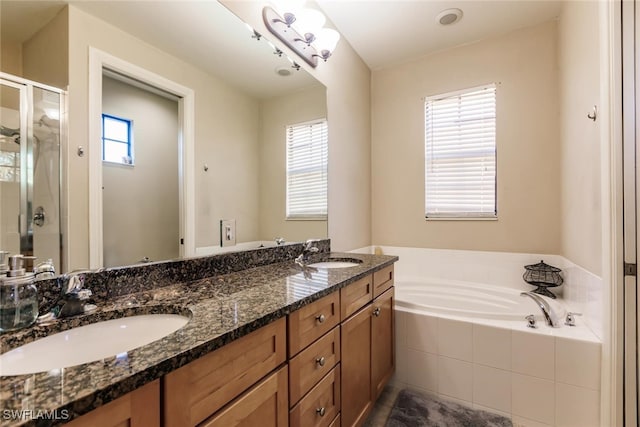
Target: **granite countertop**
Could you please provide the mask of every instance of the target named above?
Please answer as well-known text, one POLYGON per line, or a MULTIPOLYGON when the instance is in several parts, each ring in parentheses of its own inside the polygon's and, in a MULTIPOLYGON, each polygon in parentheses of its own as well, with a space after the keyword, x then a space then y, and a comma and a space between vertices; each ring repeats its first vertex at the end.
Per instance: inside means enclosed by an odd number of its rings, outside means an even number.
POLYGON ((57 322, 50 326, 38 326, 0 336, 2 353, 32 340, 83 324, 131 315, 155 313, 172 313, 192 316, 186 326, 162 339, 120 355, 85 364, 37 374, 0 377, 0 426, 29 425, 53 425, 75 418, 117 398, 289 313, 396 261, 396 256, 331 253, 331 257, 357 258, 363 262, 350 268, 322 269, 305 273, 291 260, 116 297, 100 304, 98 310, 91 314, 57 322), (10 411, 32 411, 21 413, 27 420, 15 421, 16 413, 10 411), (59 418, 55 422, 45 418, 59 418))

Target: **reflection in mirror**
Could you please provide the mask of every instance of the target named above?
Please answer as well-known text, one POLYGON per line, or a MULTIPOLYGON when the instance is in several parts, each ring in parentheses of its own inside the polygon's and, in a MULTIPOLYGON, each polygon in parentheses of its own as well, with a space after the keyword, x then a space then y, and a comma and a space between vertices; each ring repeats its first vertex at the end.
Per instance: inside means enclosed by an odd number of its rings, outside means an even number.
MULTIPOLYGON (((103 265, 110 266, 135 264, 143 260, 159 261, 176 257, 177 253, 204 255, 229 250, 239 250, 275 244, 277 237, 289 242, 328 237, 326 219, 286 219, 286 126, 326 118, 326 89, 304 70, 295 68, 286 56, 274 54, 275 48, 264 36, 257 37, 245 24, 218 2, 186 1, 143 2, 135 1, 92 1, 88 2, 69 2, 75 13, 69 13, 64 31, 68 32, 72 23, 79 32, 74 40, 85 47, 104 46, 108 53, 166 78, 198 75, 198 80, 189 78, 178 82, 195 90, 195 164, 192 171, 161 164, 159 148, 144 149, 145 140, 150 138, 149 144, 159 144, 159 138, 176 131, 160 130, 163 119, 154 119, 158 133, 149 137, 137 135, 137 129, 143 126, 142 119, 119 109, 128 103, 104 97, 102 113, 133 118, 133 144, 131 153, 115 156, 125 160, 121 164, 103 163, 102 168, 105 186, 103 193, 103 265), (175 208, 167 205, 169 189, 177 187, 182 174, 190 174, 195 186, 193 223, 196 238, 188 250, 180 246, 182 235, 175 223, 175 208), (235 245, 224 246, 222 220, 229 220, 236 225, 230 232, 235 239, 235 245), (142 183, 129 175, 146 167, 157 169, 142 183), (127 45, 153 45, 139 54, 127 45), (180 72, 180 64, 199 73, 180 72), (111 183, 114 173, 121 175, 111 183), (180 32, 166 30, 180 27, 180 32)), ((23 32, 29 24, 37 25, 29 35, 21 35, 23 44, 41 28, 45 30, 55 21, 59 31, 62 20, 53 19, 34 22, 21 15, 21 2, 2 2, 3 40, 10 40, 9 31, 23 32), (21 22, 20 26, 8 25, 12 22, 21 22)), ((73 268, 83 267, 89 257, 83 244, 69 248, 69 264, 73 268)), ((66 2, 29 2, 31 7, 46 8, 49 18, 63 11, 66 2)), ((107 76, 103 78, 104 90, 114 92, 117 85, 132 86, 125 81, 107 76)), ((80 185, 72 190, 75 203, 88 203, 85 186, 80 185)), ((68 82, 83 85, 71 71, 79 69, 69 56, 68 82)), ((74 148, 82 144, 78 141, 69 141, 74 148)), ((180 157, 174 146, 174 161, 180 157)), ((83 133, 71 128, 70 135, 83 133)), ((80 125, 70 120, 71 127, 80 125)))
POLYGON ((58 272, 61 267, 60 204, 60 128, 61 91, 3 73, 0 79, 0 240, 0 250, 37 258, 35 263, 50 260, 58 272))

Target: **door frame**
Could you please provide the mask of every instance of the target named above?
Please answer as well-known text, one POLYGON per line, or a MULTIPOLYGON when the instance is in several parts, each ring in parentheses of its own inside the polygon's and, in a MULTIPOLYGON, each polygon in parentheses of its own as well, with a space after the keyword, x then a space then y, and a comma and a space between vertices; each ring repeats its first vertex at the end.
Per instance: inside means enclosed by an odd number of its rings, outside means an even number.
POLYGON ((89 262, 91 268, 103 268, 103 223, 101 134, 102 90, 103 69, 110 70, 174 95, 178 97, 179 157, 178 169, 179 173, 179 234, 182 244, 179 244, 179 254, 181 258, 195 256, 195 188, 194 184, 195 116, 195 93, 192 89, 93 47, 89 47, 89 202, 89 262))

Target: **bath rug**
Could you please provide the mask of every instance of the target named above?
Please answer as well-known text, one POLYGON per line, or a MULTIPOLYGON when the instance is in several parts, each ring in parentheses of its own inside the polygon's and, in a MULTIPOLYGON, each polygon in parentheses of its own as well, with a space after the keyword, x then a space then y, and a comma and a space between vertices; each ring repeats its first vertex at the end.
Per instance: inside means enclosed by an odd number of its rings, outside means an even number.
POLYGON ((510 419, 503 416, 480 410, 469 408, 456 403, 421 394, 411 390, 403 389, 399 393, 386 423, 385 427, 512 427, 513 425, 510 419))

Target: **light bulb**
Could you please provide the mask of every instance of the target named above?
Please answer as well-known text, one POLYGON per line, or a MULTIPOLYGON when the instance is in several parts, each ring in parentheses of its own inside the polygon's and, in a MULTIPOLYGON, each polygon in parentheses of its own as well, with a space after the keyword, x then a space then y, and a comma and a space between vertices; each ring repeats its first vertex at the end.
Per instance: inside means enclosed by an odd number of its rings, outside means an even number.
POLYGON ((279 15, 283 18, 285 13, 291 13, 295 15, 302 9, 306 0, 273 0, 271 2, 274 6, 274 8, 279 15))
POLYGON ((340 38, 340 34, 335 30, 327 28, 322 28, 316 35, 316 39, 313 44, 317 51, 324 57, 325 55, 323 51, 330 53, 334 51, 340 38))
POLYGON ((325 16, 318 10, 310 9, 300 9, 296 14, 296 20, 292 26, 302 35, 307 34, 305 33, 317 34, 324 24, 326 20, 325 16))

